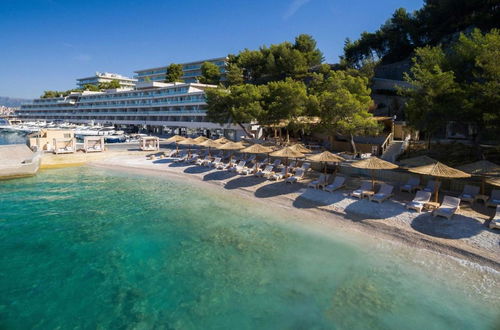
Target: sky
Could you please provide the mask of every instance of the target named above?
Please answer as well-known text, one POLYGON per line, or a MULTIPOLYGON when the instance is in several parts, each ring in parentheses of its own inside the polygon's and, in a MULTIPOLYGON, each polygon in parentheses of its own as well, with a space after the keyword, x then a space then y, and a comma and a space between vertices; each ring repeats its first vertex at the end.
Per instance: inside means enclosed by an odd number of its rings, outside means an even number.
POLYGON ((396 8, 403 7, 410 11, 418 9, 423 5, 423 0, 207 0, 77 0, 0 0, 0 96, 27 98, 39 97, 45 90, 66 90, 76 87, 76 78, 92 76, 96 71, 117 73, 129 76, 136 70, 235 54, 244 48, 255 49, 262 45, 291 41, 299 34, 307 33, 315 38, 328 63, 337 63, 346 38, 357 39, 362 31, 374 31, 389 18, 396 8))

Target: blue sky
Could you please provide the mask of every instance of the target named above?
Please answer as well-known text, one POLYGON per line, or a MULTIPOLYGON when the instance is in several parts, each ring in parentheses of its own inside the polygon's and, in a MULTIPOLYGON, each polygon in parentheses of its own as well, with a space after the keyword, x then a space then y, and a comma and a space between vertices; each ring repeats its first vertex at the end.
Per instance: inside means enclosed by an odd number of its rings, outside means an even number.
POLYGON ((0 0, 0 96, 33 98, 42 94, 44 90, 65 90, 75 87, 75 79, 91 75, 96 71, 114 72, 131 76, 134 70, 225 55, 229 53, 235 53, 244 48, 255 49, 264 44, 278 43, 287 40, 292 41, 297 34, 306 33, 313 35, 324 54, 327 62, 335 63, 342 52, 343 43, 346 37, 356 39, 362 31, 374 31, 400 6, 414 11, 423 5, 423 0, 245 0, 214 0, 210 1, 192 0, 163 1, 103 0, 0 0))

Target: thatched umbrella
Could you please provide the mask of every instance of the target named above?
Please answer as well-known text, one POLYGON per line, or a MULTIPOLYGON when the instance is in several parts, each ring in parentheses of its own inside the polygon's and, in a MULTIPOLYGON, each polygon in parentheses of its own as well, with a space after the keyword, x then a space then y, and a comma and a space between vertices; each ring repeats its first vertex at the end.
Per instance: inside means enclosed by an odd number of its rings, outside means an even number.
POLYGON ((295 150, 293 151, 298 151, 298 152, 306 154, 307 153, 312 153, 312 150, 309 149, 304 146, 305 145, 299 144, 295 144, 291 146, 290 145, 290 149, 295 150))
POLYGON ((217 148, 221 146, 221 144, 214 141, 215 140, 208 139, 207 140, 203 142, 198 144, 199 146, 208 147, 208 153, 211 157, 210 148, 217 148))
POLYGON ((204 136, 198 136, 197 138, 193 139, 196 143, 197 144, 199 144, 208 140, 210 139, 204 136))
POLYGON ((383 170, 394 169, 398 168, 398 166, 394 164, 387 161, 381 159, 375 156, 372 156, 372 157, 362 160, 356 162, 351 164, 353 167, 365 169, 369 169, 371 170, 372 182, 372 189, 376 188, 375 187, 374 178, 374 174, 375 170, 383 170))
POLYGON ((270 156, 275 157, 285 158, 285 177, 288 173, 288 159, 291 158, 298 158, 306 156, 302 153, 294 150, 289 147, 286 147, 281 149, 270 154, 270 156))
POLYGON ((410 168, 409 171, 414 173, 431 176, 436 178, 434 195, 435 195, 434 201, 438 203, 438 187, 440 178, 467 178, 471 176, 470 174, 461 171, 450 167, 444 164, 437 162, 438 163, 418 167, 410 168))
POLYGON ((500 187, 500 178, 488 178, 490 179, 486 179, 486 183, 496 186, 500 187))
MULTIPOLYGON (((196 144, 196 141, 195 143, 194 139, 189 138, 185 138, 184 140, 178 142, 179 145, 186 145, 191 146, 196 144)), ((191 150, 188 146, 188 155, 190 156, 191 154, 191 150)))
POLYGON ((166 143, 175 143, 176 147, 176 153, 177 155, 179 151, 178 148, 178 142, 185 140, 186 138, 182 136, 178 135, 175 135, 165 140, 166 143))
POLYGON ((420 156, 404 159, 399 162, 400 166, 403 167, 408 168, 421 166, 434 164, 438 162, 438 161, 430 157, 423 155, 425 156, 420 156))
POLYGON ((221 137, 221 138, 214 140, 214 141, 218 143, 223 144, 230 142, 232 142, 232 141, 224 137, 221 137))
POLYGON ((264 146, 260 144, 254 144, 240 151, 244 153, 257 154, 267 154, 269 160, 269 153, 273 152, 273 149, 270 147, 264 146))
POLYGON ((485 182, 487 175, 496 175, 500 174, 500 166, 486 160, 482 160, 471 163, 458 167, 458 169, 471 174, 476 175, 481 177, 481 194, 484 194, 485 182))
POLYGON ((324 172, 326 175, 326 166, 328 162, 331 162, 338 163, 345 160, 343 157, 339 156, 328 151, 324 151, 324 152, 310 156, 307 157, 308 160, 315 162, 319 162, 324 164, 324 172))
POLYGON ((218 147, 218 149, 223 150, 230 150, 231 152, 229 161, 229 165, 231 165, 233 153, 236 150, 240 150, 245 148, 245 144, 244 146, 243 143, 239 142, 228 142, 218 147))

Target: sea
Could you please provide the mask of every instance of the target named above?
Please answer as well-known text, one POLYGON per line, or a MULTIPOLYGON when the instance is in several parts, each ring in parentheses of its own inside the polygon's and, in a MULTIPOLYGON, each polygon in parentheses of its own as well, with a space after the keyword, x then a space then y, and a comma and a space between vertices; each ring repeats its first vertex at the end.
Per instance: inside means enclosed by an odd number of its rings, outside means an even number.
POLYGON ((303 219, 303 213, 261 200, 244 197, 220 186, 192 183, 175 178, 160 178, 105 169, 84 166, 70 168, 43 170, 33 177, 0 182, 0 329, 350 329, 500 329, 500 273, 487 267, 347 229, 323 227, 312 219, 303 219))

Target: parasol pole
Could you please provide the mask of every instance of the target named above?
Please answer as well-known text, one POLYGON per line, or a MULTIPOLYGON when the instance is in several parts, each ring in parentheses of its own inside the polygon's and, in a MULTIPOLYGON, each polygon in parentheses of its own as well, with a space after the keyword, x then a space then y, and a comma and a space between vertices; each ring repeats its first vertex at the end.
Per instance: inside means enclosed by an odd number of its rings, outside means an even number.
POLYGON ((435 199, 436 204, 438 201, 438 196, 439 188, 438 190, 439 184, 439 179, 438 177, 434 177, 436 178, 435 183, 434 191, 435 199))
POLYGON ((372 183, 372 190, 375 191, 374 176, 374 174, 375 170, 373 169, 371 169, 372 183))
POLYGON ((485 189, 485 181, 486 177, 483 175, 481 175, 481 195, 484 195, 485 189))

